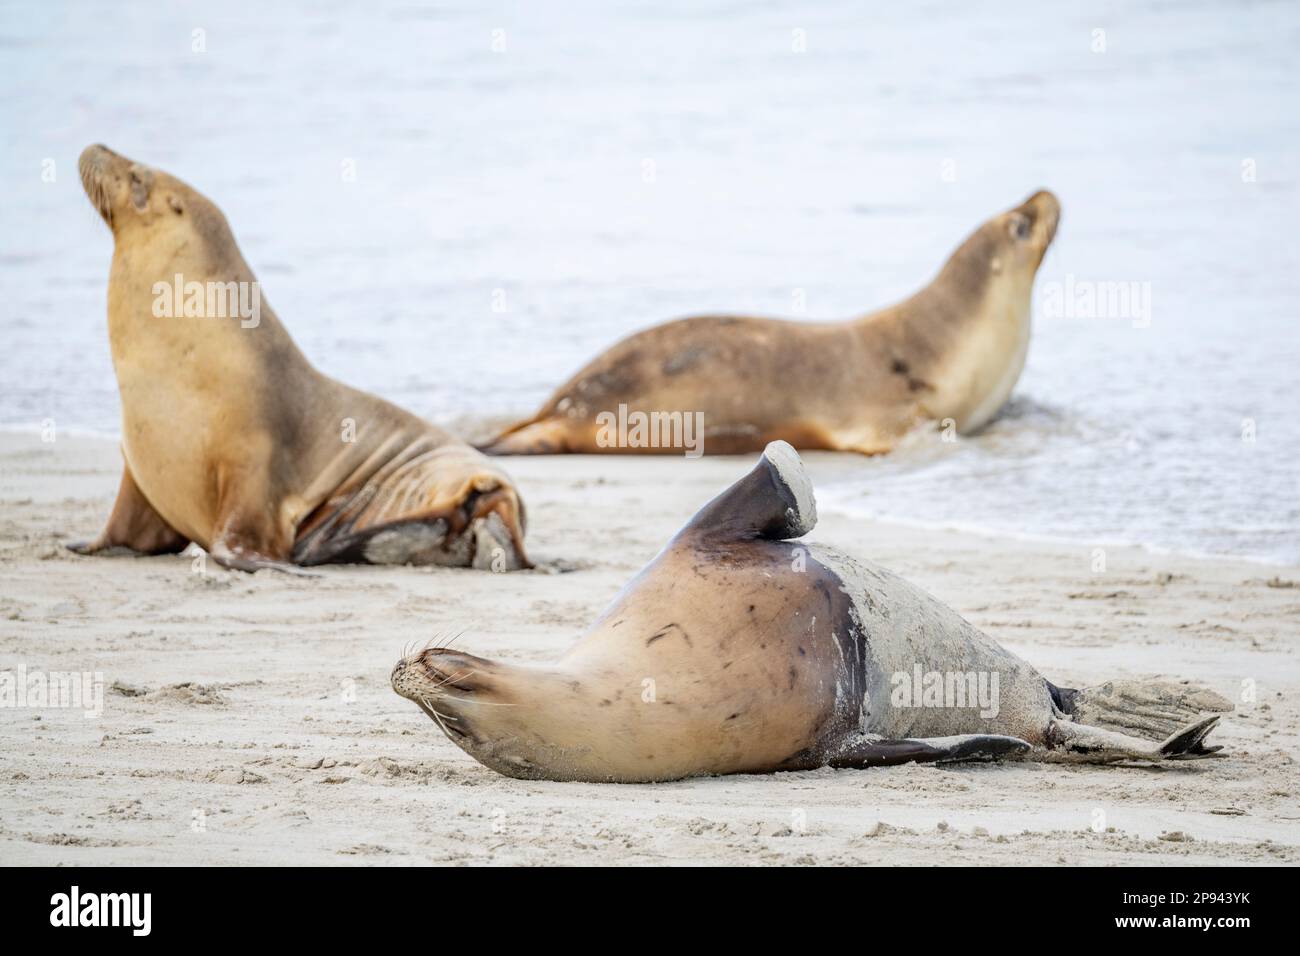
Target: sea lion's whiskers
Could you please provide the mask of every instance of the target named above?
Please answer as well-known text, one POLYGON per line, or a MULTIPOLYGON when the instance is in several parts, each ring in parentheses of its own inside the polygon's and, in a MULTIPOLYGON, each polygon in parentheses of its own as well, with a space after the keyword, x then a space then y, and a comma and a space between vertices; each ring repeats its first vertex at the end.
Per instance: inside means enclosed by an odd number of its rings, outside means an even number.
POLYGON ((448 639, 446 643, 440 648, 443 650, 447 650, 467 632, 467 630, 461 630, 448 639))
POLYGON ((428 707, 431 712, 442 719, 451 721, 458 722, 459 718, 439 712, 429 703, 429 699, 423 697, 419 699, 428 707))
POLYGON ((501 702, 478 700, 470 698, 464 698, 445 695, 440 695, 439 699, 464 703, 470 703, 482 706, 506 706, 513 707, 518 705, 511 702, 501 702))
POLYGON ((443 731, 449 738, 452 737, 452 733, 443 720, 450 720, 454 722, 456 718, 441 714, 435 709, 423 698, 419 698, 416 703, 430 716, 437 722, 443 731))
POLYGON ((447 675, 441 682, 437 683, 434 687, 435 690, 449 683, 454 683, 477 672, 473 670, 469 670, 458 675, 447 675))
POLYGON ((93 206, 111 227, 113 218, 111 206, 108 200, 107 191, 100 176, 92 172, 88 182, 88 195, 93 206))
POLYGON ((445 734, 451 737, 449 729, 444 722, 443 717, 436 710, 426 707, 426 711, 433 717, 445 734))
POLYGON ((438 632, 428 639, 421 649, 422 653, 432 650, 445 650, 450 647, 453 643, 466 633, 465 629, 457 632, 438 632))

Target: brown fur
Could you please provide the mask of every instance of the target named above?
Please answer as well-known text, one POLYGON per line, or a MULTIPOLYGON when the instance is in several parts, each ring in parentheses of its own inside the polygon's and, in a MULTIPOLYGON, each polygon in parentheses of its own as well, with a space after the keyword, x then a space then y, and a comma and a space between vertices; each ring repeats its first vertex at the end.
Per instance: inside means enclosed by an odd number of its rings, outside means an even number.
POLYGON ((109 340, 122 399, 124 478, 113 516, 97 541, 73 547, 85 554, 121 547, 148 553, 198 543, 223 565, 250 570, 288 562, 314 564, 332 560, 373 560, 364 547, 379 531, 394 531, 400 538, 384 552, 394 559, 487 566, 474 541, 461 540, 494 515, 506 538, 496 566, 524 566, 522 505, 512 483, 499 468, 458 439, 390 403, 344 385, 318 372, 301 353, 263 297, 257 324, 244 327, 239 318, 155 317, 155 282, 171 284, 176 273, 186 282, 256 282, 220 210, 195 190, 166 173, 137 164, 99 145, 84 151, 80 164, 87 195, 112 229, 115 240, 108 295, 109 340), (446 531, 441 546, 431 548, 419 528, 446 531), (345 419, 355 423, 355 440, 345 441, 345 419), (402 550, 402 534, 421 544, 402 550))
POLYGON ((703 413, 706 453, 761 451, 768 441, 782 439, 800 448, 885 452, 920 421, 951 419, 961 432, 981 428, 1004 402, 1023 366, 1034 274, 1058 226, 1059 206, 1052 194, 1040 191, 1020 206, 991 219, 962 244, 930 285, 899 305, 847 322, 811 323, 739 316, 702 316, 678 320, 637 333, 613 346, 560 387, 537 415, 506 430, 483 449, 493 454, 582 453, 680 453, 680 449, 603 446, 596 416, 625 404, 630 411, 703 413))

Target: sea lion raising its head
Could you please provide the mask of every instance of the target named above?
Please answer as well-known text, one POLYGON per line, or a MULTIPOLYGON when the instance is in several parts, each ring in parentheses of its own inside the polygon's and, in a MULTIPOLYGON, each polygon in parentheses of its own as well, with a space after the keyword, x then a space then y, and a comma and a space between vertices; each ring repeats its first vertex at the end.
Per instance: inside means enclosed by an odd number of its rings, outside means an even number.
POLYGON ((826 548, 795 541, 817 522, 812 488, 792 447, 774 442, 752 472, 705 506, 625 588, 578 642, 551 667, 516 666, 434 647, 401 659, 391 675, 393 688, 425 710, 457 745, 490 768, 515 777, 620 782, 671 780, 687 776, 1024 756, 1040 759, 1157 760, 1208 756, 1216 750, 1202 743, 1219 718, 1200 713, 1232 707, 1213 693, 1174 688, 1154 707, 1150 695, 1058 688, 931 596, 883 569, 826 548), (1154 739, 1132 736, 1138 726, 1154 739))
POLYGON ((1024 366, 1030 333, 1031 297, 1035 274, 1056 232, 1061 208, 1052 193, 1041 190, 1019 205, 988 220, 959 247, 930 284, 901 304, 850 321, 811 323, 738 316, 704 316, 677 320, 636 333, 597 357, 554 393, 537 415, 508 429, 483 449, 491 454, 608 453, 681 453, 680 420, 701 422, 703 452, 726 454, 759 451, 771 440, 784 440, 800 448, 884 453, 920 421, 949 422, 962 433, 974 432, 991 420, 1006 402, 1024 366), (671 434, 631 435, 620 423, 640 415, 634 426, 671 434))
POLYGON ((114 234, 114 249, 108 291, 108 333, 121 396, 124 470, 119 493, 107 526, 95 541, 71 547, 85 555, 122 549, 151 554, 179 551, 193 540, 223 565, 240 569, 346 561, 462 565, 502 570, 524 566, 522 502, 509 478, 492 462, 450 434, 375 396, 348 387, 318 372, 302 355, 266 301, 219 208, 199 192, 166 173, 132 161, 100 145, 92 145, 79 158, 85 192, 114 234))

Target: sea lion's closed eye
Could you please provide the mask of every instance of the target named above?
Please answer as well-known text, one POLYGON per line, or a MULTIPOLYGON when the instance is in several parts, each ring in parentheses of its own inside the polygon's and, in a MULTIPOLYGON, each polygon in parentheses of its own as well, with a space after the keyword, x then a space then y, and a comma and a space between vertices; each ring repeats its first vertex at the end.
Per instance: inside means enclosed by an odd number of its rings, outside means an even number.
POLYGON ((131 201, 137 210, 142 211, 147 209, 151 176, 137 168, 133 167, 130 172, 131 194, 131 201))

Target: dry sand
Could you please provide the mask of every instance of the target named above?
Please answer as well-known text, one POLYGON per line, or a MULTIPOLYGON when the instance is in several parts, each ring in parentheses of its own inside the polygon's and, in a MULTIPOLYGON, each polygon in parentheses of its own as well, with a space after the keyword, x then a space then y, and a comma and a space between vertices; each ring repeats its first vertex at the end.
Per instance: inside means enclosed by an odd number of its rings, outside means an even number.
MULTIPOLYGON (((0 670, 100 671, 106 687, 101 718, 66 709, 0 709, 0 857, 5 863, 166 864, 504 863, 508 864, 805 863, 971 864, 1293 863, 1300 858, 1297 745, 1300 722, 1300 569, 1107 548, 1107 571, 1092 572, 1093 545, 1026 542, 869 522, 824 511, 814 538, 862 554, 913 579, 1061 684, 1080 686, 1119 676, 1190 677, 1241 703, 1211 739, 1228 747, 1227 759, 1152 766, 1102 767, 1018 764, 806 772, 629 786, 520 782, 497 775, 462 753, 414 706, 389 690, 387 677, 404 644, 456 631, 465 650, 526 663, 556 657, 695 508, 750 466, 750 459, 542 458, 509 461, 530 508, 529 548, 543 570, 507 575, 455 570, 339 567, 313 578, 193 570, 191 557, 82 558, 63 550, 61 541, 92 536, 105 520, 119 477, 119 452, 109 440, 0 433, 0 670), (1242 702, 1243 682, 1254 681, 1255 700, 1242 702)), ((854 467, 852 457, 815 454, 806 457, 815 482, 854 467)))

